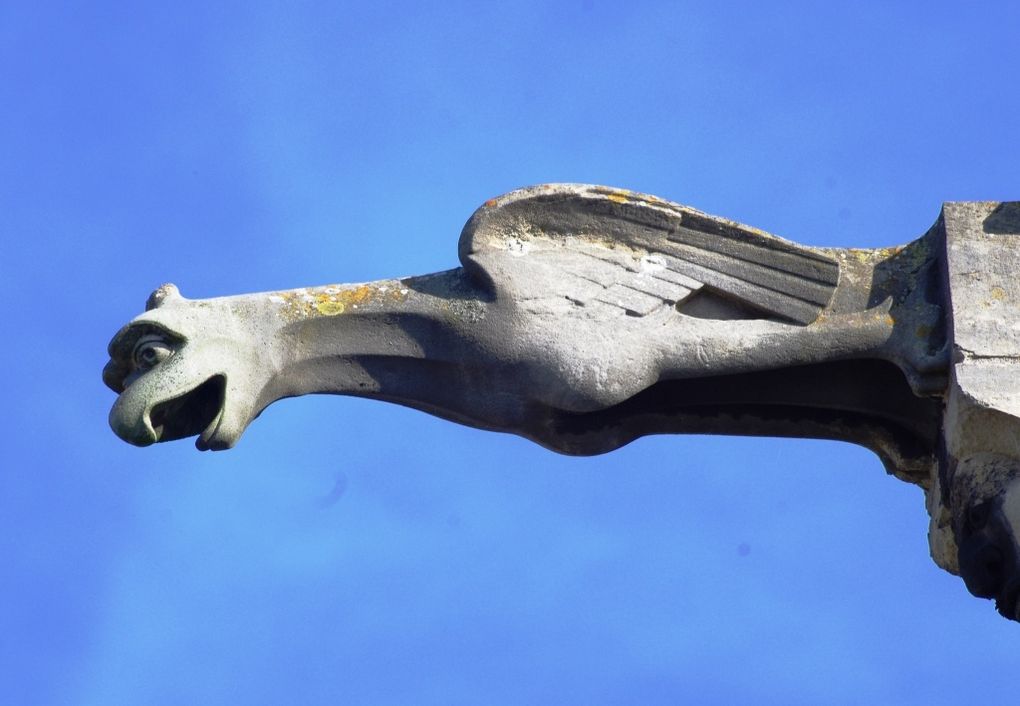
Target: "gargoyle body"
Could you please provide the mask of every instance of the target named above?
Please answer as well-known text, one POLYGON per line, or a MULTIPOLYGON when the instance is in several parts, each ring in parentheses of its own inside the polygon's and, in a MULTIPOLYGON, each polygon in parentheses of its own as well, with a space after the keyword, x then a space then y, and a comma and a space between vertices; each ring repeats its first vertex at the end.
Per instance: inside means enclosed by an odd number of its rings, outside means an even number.
MULTIPOLYGON (((136 446, 197 435, 199 449, 231 448, 262 409, 278 399, 312 393, 348 394, 395 402, 479 428, 517 433, 562 453, 596 455, 650 433, 720 433, 832 438, 859 443, 876 451, 892 474, 926 488, 933 517, 933 553, 944 568, 957 571, 953 512, 938 461, 952 348, 947 322, 945 246, 940 224, 908 246, 877 250, 809 248, 654 197, 596 186, 548 185, 521 190, 487 202, 471 217, 460 238, 460 268, 420 277, 199 300, 186 299, 170 284, 152 294, 146 310, 114 336, 103 380, 120 395, 109 417, 115 433, 136 446)), ((983 576, 967 584, 978 594, 997 597, 1005 615, 1016 617, 1014 583, 1020 584, 1020 569, 999 577, 983 576)), ((991 509, 1009 530, 1008 503, 991 509)), ((1003 558, 1006 540, 996 535, 1003 558)))

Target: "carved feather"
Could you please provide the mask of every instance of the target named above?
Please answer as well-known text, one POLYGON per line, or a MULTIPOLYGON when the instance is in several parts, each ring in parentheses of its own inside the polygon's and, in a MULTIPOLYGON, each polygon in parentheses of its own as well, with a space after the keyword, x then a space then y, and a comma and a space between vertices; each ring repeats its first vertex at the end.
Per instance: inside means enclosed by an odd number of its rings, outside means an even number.
POLYGON ((607 306, 632 316, 645 316, 664 308, 680 305, 702 288, 770 316, 805 325, 814 321, 831 300, 840 274, 837 260, 822 252, 786 241, 763 232, 651 196, 596 186, 561 184, 519 190, 488 202, 472 216, 461 235, 460 254, 466 268, 493 288, 497 296, 502 291, 520 301, 543 302, 549 305, 566 300, 580 306, 607 306))

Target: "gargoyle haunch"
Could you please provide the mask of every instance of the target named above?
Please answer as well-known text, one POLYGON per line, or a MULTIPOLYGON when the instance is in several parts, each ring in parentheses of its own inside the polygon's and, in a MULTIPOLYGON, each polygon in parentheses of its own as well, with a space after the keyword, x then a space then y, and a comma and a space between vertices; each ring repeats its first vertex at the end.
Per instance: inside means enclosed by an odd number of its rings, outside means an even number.
POLYGON ((113 337, 103 378, 119 395, 109 418, 118 436, 139 446, 198 435, 198 449, 230 449, 261 410, 278 399, 312 393, 348 394, 399 403, 474 427, 516 433, 564 454, 598 454, 652 433, 704 433, 831 438, 858 443, 875 451, 891 474, 924 488, 932 521, 929 537, 935 562, 963 578, 974 595, 993 598, 1004 617, 1020 618, 1020 394, 1012 367, 1020 363, 1019 263, 1010 243, 1020 234, 1020 203, 949 203, 928 233, 903 247, 880 249, 809 248, 651 196, 597 186, 544 184, 487 201, 469 220, 460 237, 460 268, 419 277, 197 300, 184 299, 172 284, 156 289, 143 312, 113 337))

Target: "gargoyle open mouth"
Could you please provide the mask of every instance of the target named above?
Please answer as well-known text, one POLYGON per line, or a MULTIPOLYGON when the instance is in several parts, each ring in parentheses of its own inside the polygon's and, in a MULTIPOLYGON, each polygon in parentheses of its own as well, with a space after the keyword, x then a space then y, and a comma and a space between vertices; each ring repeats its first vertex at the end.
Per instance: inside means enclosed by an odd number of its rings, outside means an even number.
POLYGON ((158 441, 170 441, 200 435, 195 445, 201 450, 212 448, 215 444, 211 443, 219 425, 223 412, 225 400, 226 379, 223 374, 213 376, 188 393, 157 404, 150 413, 150 422, 158 441))

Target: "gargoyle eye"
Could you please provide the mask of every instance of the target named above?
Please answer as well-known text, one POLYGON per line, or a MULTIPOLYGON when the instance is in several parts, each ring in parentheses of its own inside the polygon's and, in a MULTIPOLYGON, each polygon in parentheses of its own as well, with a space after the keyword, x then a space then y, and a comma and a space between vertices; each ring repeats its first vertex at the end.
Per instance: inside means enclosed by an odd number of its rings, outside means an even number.
POLYGON ((140 369, 149 369, 170 357, 174 352, 174 348, 161 337, 151 335, 142 337, 135 345, 132 355, 134 365, 140 369))

